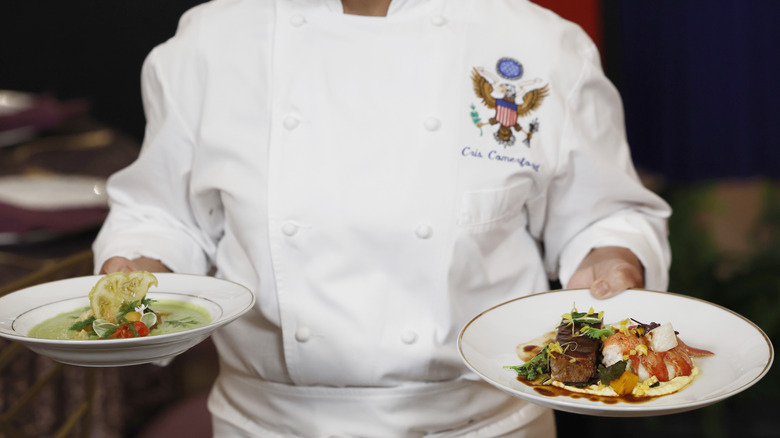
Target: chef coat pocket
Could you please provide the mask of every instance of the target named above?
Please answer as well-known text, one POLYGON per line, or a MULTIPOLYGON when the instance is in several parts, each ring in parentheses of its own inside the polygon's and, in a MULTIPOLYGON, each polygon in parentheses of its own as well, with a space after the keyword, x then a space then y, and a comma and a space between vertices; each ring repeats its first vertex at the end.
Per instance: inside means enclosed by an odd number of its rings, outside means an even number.
POLYGON ((522 215, 531 186, 531 181, 525 181, 508 187, 497 189, 491 189, 465 192, 461 194, 457 224, 474 232, 486 231, 517 218, 522 215))

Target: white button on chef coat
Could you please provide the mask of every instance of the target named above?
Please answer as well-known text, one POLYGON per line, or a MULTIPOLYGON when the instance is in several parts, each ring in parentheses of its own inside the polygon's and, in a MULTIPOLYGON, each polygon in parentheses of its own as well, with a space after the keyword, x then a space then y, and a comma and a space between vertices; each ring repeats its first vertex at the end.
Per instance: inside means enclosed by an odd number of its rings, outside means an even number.
POLYGON ((418 336, 417 333, 411 330, 406 330, 402 332, 401 337, 401 341, 406 344, 414 344, 417 340, 418 336))
POLYGON ((299 342, 304 343, 310 340, 312 335, 311 330, 309 327, 302 326, 297 329, 295 333, 295 339, 299 342))
POLYGON ((306 22, 306 20, 304 16, 300 15, 293 15, 290 19, 290 24, 295 27, 299 27, 303 26, 306 22))
POLYGON ((282 229, 283 234, 289 237, 293 236, 298 232, 299 228, 300 227, 296 224, 288 221, 283 224, 282 229))
POLYGON ((433 16, 430 21, 433 25, 438 26, 442 26, 446 24, 446 20, 444 17, 437 15, 438 16, 433 16))
POLYGON ((288 116, 284 118, 283 123, 285 128, 289 130, 293 130, 297 128, 299 125, 300 121, 297 117, 293 116, 288 116))
POLYGON ((428 131, 434 131, 438 130, 441 126, 441 123, 439 119, 432 117, 425 119, 424 125, 425 127, 428 131))
POLYGON ((417 236, 418 237, 422 239, 427 239, 431 237, 433 233, 433 231, 432 227, 428 224, 419 224, 416 229, 415 232, 417 236))

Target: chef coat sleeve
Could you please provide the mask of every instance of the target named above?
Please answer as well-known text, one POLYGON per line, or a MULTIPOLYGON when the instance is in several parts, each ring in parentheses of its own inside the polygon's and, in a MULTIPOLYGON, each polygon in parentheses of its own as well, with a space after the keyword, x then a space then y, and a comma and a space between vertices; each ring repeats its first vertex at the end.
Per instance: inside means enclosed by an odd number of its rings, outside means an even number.
POLYGON ((110 212, 93 245, 96 271, 111 256, 123 256, 131 259, 142 256, 160 260, 175 272, 205 274, 209 267, 209 259, 215 250, 215 244, 198 226, 188 194, 190 175, 196 141, 194 131, 195 116, 187 113, 197 107, 198 91, 196 70, 186 58, 188 39, 179 37, 155 48, 146 59, 142 71, 142 94, 147 123, 143 145, 138 158, 133 164, 111 176, 107 187, 110 203, 110 212))
POLYGON ((598 53, 594 45, 583 36, 580 53, 582 68, 579 76, 566 97, 566 113, 556 170, 548 188, 544 232, 545 256, 549 274, 565 286, 585 256, 594 248, 606 246, 617 246, 629 248, 644 265, 645 287, 652 290, 665 290, 668 285, 668 271, 671 258, 667 235, 667 219, 671 212, 669 206, 658 196, 645 188, 640 181, 634 168, 626 138, 622 104, 618 92, 603 74, 598 53))

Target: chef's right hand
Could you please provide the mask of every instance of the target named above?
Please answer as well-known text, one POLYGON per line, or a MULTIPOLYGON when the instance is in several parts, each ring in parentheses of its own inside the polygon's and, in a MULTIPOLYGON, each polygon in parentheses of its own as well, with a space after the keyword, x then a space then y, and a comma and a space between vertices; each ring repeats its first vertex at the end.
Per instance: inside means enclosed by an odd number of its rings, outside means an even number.
POLYGON ((142 257, 131 260, 124 257, 113 257, 109 259, 102 265, 100 273, 103 274, 108 274, 116 272, 130 273, 134 271, 143 270, 151 272, 172 272, 168 267, 158 260, 145 257, 142 257))

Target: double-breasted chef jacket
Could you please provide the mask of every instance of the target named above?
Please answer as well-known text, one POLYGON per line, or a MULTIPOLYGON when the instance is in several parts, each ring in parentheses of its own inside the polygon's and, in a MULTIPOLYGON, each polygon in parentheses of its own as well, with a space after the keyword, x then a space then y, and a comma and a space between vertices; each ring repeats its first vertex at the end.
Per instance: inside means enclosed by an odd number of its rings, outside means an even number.
POLYGON ((158 258, 176 272, 204 274, 215 266, 217 276, 248 286, 257 296, 255 309, 214 335, 222 367, 209 401, 216 422, 255 436, 293 435, 416 436, 473 432, 479 436, 494 436, 540 417, 545 411, 483 385, 459 360, 455 341, 462 326, 484 309, 517 297, 549 289, 550 277, 565 283, 593 247, 616 245, 630 248, 644 265, 647 289, 665 289, 670 255, 666 235, 667 204, 640 184, 629 156, 619 95, 602 73, 597 49, 580 28, 525 0, 394 0, 387 17, 345 16, 337 0, 216 0, 196 7, 182 17, 176 36, 153 50, 142 69, 143 96, 148 125, 139 160, 109 179, 110 214, 94 245, 98 268, 110 256, 158 258))

